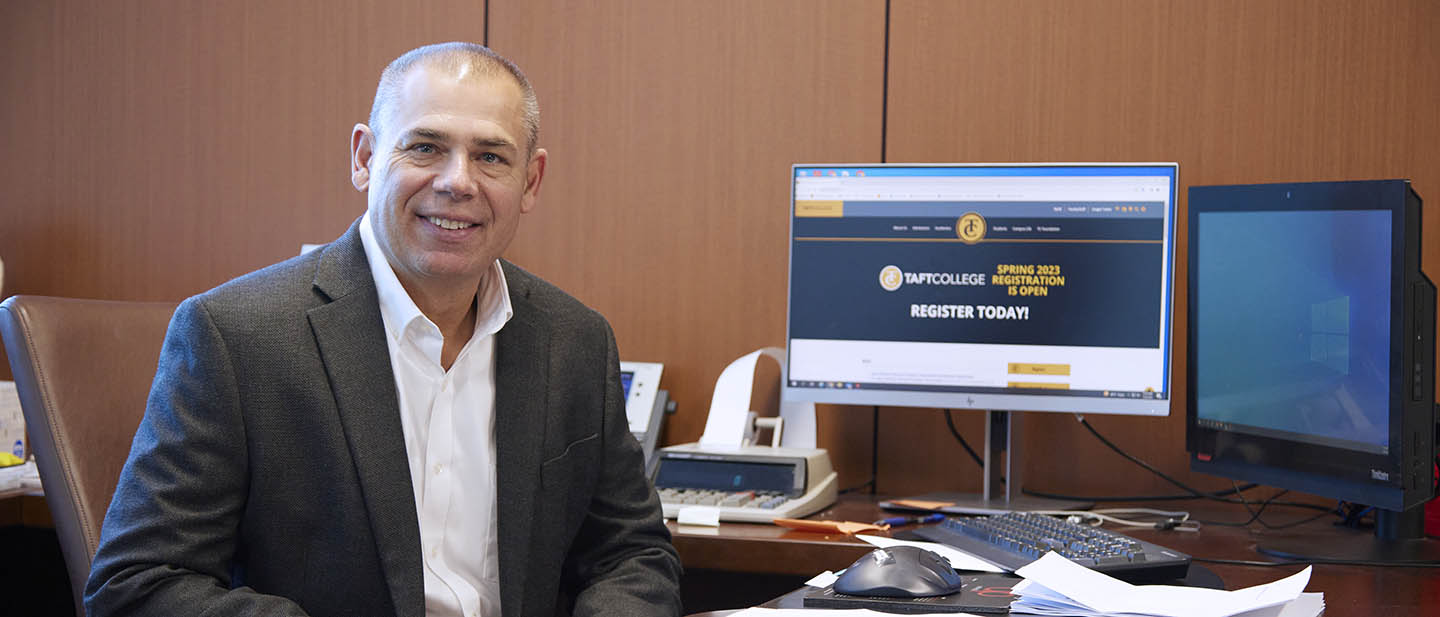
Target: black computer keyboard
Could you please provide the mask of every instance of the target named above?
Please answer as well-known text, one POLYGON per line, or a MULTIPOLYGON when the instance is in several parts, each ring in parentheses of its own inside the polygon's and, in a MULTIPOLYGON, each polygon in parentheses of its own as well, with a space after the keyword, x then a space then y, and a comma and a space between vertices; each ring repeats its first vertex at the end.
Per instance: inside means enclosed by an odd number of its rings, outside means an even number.
POLYGON ((1048 515, 1013 512, 996 516, 947 519, 938 525, 916 529, 913 533, 927 540, 948 545, 1011 570, 1024 566, 1053 550, 1073 561, 1123 580, 1134 582, 1168 581, 1186 576, 1192 558, 1186 554, 1104 529, 1067 522, 1048 515))

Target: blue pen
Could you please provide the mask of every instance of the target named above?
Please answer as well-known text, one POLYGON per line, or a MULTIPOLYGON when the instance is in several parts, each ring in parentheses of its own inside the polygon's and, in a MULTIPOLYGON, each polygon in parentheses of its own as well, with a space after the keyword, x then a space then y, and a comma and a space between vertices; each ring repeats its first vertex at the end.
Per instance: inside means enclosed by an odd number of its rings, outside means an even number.
POLYGON ((895 526, 917 524, 923 524, 939 522, 945 519, 945 515, 941 513, 936 513, 919 517, 894 517, 877 520, 872 524, 895 526))

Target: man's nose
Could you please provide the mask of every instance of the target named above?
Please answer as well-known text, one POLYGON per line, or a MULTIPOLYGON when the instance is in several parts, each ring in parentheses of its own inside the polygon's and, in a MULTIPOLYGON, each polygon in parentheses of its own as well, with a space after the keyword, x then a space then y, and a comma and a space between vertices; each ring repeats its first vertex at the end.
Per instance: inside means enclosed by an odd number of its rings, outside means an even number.
POLYGON ((440 193, 449 194, 454 200, 467 200, 473 198, 477 192, 476 183, 471 174, 472 170, 467 155, 453 155, 447 158, 444 166, 437 175, 434 185, 435 190, 440 193))

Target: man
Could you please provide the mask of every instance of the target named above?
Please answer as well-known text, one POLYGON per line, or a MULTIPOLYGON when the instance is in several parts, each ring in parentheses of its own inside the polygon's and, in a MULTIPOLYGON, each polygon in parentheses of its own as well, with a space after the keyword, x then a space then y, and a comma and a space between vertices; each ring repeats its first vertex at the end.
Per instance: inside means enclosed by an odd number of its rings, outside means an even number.
POLYGON ((357 124, 352 135, 352 182, 369 196, 367 213, 327 247, 237 279, 181 304, 172 321, 146 412, 106 519, 85 595, 89 615, 551 615, 556 614, 677 615, 679 565, 624 414, 613 333, 597 313, 499 257, 513 237, 521 215, 535 207, 548 153, 535 147, 539 109, 520 69, 482 46, 454 43, 415 49, 393 62, 383 74, 368 124, 357 124))

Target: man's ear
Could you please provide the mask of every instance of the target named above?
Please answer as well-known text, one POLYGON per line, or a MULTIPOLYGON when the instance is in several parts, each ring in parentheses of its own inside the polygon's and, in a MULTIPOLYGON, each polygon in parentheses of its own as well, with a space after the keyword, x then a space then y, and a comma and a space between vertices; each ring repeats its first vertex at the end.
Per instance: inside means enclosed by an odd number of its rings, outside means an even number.
POLYGON ((361 192, 367 191, 370 178, 370 172, 369 165, 374 152, 375 136, 371 128, 362 123, 357 123, 352 130, 351 157, 352 169, 352 185, 361 192))
POLYGON ((521 203, 521 213, 529 213, 538 201, 539 192, 549 154, 545 149, 537 149, 531 157, 526 170, 526 187, 521 203))

